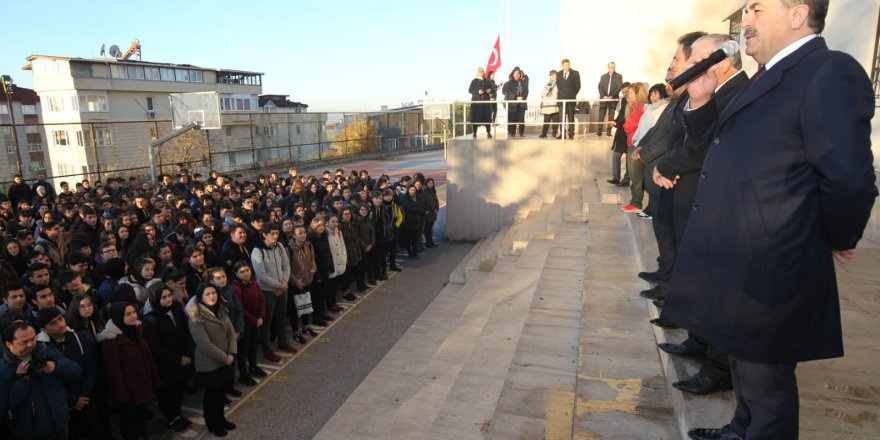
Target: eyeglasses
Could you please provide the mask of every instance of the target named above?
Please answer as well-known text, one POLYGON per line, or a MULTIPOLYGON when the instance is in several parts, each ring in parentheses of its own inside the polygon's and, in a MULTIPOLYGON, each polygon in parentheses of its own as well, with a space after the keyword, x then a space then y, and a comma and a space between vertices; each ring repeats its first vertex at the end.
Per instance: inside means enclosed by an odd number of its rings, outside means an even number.
POLYGON ((92 308, 94 307, 92 303, 87 302, 83 302, 79 304, 79 308, 81 309, 85 309, 92 308))

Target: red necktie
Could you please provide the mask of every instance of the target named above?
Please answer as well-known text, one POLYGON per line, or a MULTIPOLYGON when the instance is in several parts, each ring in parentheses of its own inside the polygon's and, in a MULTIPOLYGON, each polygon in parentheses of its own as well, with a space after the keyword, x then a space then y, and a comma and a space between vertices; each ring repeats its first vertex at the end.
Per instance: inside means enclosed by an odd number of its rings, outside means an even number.
POLYGON ((762 65, 751 79, 751 83, 750 86, 755 84, 766 71, 766 67, 762 65))

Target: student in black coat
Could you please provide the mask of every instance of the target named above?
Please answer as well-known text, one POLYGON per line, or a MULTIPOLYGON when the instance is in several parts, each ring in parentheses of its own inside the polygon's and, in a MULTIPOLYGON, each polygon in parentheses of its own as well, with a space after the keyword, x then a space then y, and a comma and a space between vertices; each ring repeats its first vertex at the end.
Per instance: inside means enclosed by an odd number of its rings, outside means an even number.
POLYGON ((193 373, 192 363, 195 345, 191 337, 186 315, 181 304, 174 300, 171 289, 162 282, 151 284, 148 290, 149 298, 144 308, 143 332, 149 343, 161 380, 162 384, 157 390, 157 399, 159 408, 165 418, 169 428, 177 432, 185 430, 193 423, 181 415, 181 408, 184 391, 188 377, 193 373))
POLYGON ((608 183, 625 187, 630 185, 628 165, 622 181, 620 177, 621 161, 623 154, 626 154, 627 148, 627 137, 623 128, 626 118, 625 110, 627 106, 626 94, 632 84, 624 83, 621 88, 621 93, 625 97, 621 98, 619 110, 617 116, 614 121, 609 122, 610 126, 617 127, 613 140, 612 145, 613 154, 612 159, 612 179, 607 180, 608 183))
POLYGON ((415 186, 410 186, 407 190, 407 194, 400 199, 400 203, 404 213, 404 219, 401 232, 407 237, 406 241, 409 254, 409 258, 418 259, 417 249, 419 241, 419 237, 423 231, 427 209, 424 202, 423 198, 418 195, 417 190, 415 186))
POLYGON ((218 261, 227 272, 228 276, 232 273, 232 267, 238 261, 246 261, 250 265, 250 253, 246 246, 247 236, 246 227, 241 224, 236 224, 231 228, 230 237, 224 244, 218 256, 218 261))

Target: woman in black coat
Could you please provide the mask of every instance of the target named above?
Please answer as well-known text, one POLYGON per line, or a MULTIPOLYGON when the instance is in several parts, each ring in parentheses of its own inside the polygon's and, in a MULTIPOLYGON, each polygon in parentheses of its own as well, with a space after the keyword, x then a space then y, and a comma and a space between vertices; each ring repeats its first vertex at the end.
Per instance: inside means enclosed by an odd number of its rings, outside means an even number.
POLYGON ((629 87, 628 82, 622 87, 621 92, 624 96, 621 100, 618 114, 614 121, 610 122, 611 125, 617 127, 612 144, 613 155, 612 166, 612 179, 606 181, 610 184, 622 186, 630 186, 628 165, 623 179, 620 179, 620 164, 622 155, 627 153, 627 136, 623 128, 626 118, 626 114, 625 110, 627 106, 627 101, 625 97, 626 91, 629 87))
POLYGON ((433 226, 436 221, 439 210, 439 200, 436 192, 435 181, 433 178, 429 178, 426 182, 425 187, 423 191, 424 199, 427 205, 426 208, 426 217, 423 232, 427 247, 431 248, 436 246, 436 244, 433 240, 433 226))
POLYGON ((191 336, 183 306, 173 298, 172 290, 162 282, 151 284, 148 290, 149 297, 144 309, 143 328, 157 366, 162 385, 157 389, 157 399, 159 408, 165 418, 169 428, 177 432, 184 431, 193 423, 181 415, 181 409, 183 394, 188 378, 193 372, 192 363, 195 346, 191 336))
POLYGON ((309 226, 308 239, 312 245, 315 253, 315 260, 317 269, 310 293, 314 310, 312 322, 316 325, 322 326, 326 326, 328 321, 333 320, 327 314, 325 298, 331 294, 335 294, 335 283, 331 280, 329 276, 335 269, 325 224, 321 218, 314 218, 309 226))
POLYGON ((488 138, 492 138, 490 125, 491 111, 490 104, 476 103, 479 101, 486 101, 490 99, 490 93, 492 90, 492 83, 485 79, 485 73, 483 68, 477 68, 476 76, 471 82, 468 91, 471 95, 472 104, 471 105, 471 121, 473 125, 473 137, 476 137, 479 125, 485 125, 488 138))
POLYGON ((400 198, 400 203, 401 207, 404 212, 404 221, 401 229, 403 234, 407 237, 407 245, 409 254, 409 258, 418 259, 417 248, 419 241, 419 236, 423 231, 427 209, 422 198, 418 196, 417 190, 414 185, 407 188, 407 194, 400 198))

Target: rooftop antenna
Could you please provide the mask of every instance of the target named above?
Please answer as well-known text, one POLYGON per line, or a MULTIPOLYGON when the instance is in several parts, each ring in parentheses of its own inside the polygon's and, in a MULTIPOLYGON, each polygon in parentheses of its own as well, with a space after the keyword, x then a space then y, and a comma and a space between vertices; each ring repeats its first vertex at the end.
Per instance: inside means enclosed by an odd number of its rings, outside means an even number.
POLYGON ((117 45, 111 45, 109 49, 109 55, 117 59, 122 58, 123 54, 120 49, 117 45))
POLYGON ((101 57, 105 57, 106 53, 105 48, 105 44, 102 43, 102 45, 100 49, 99 56, 101 57))

